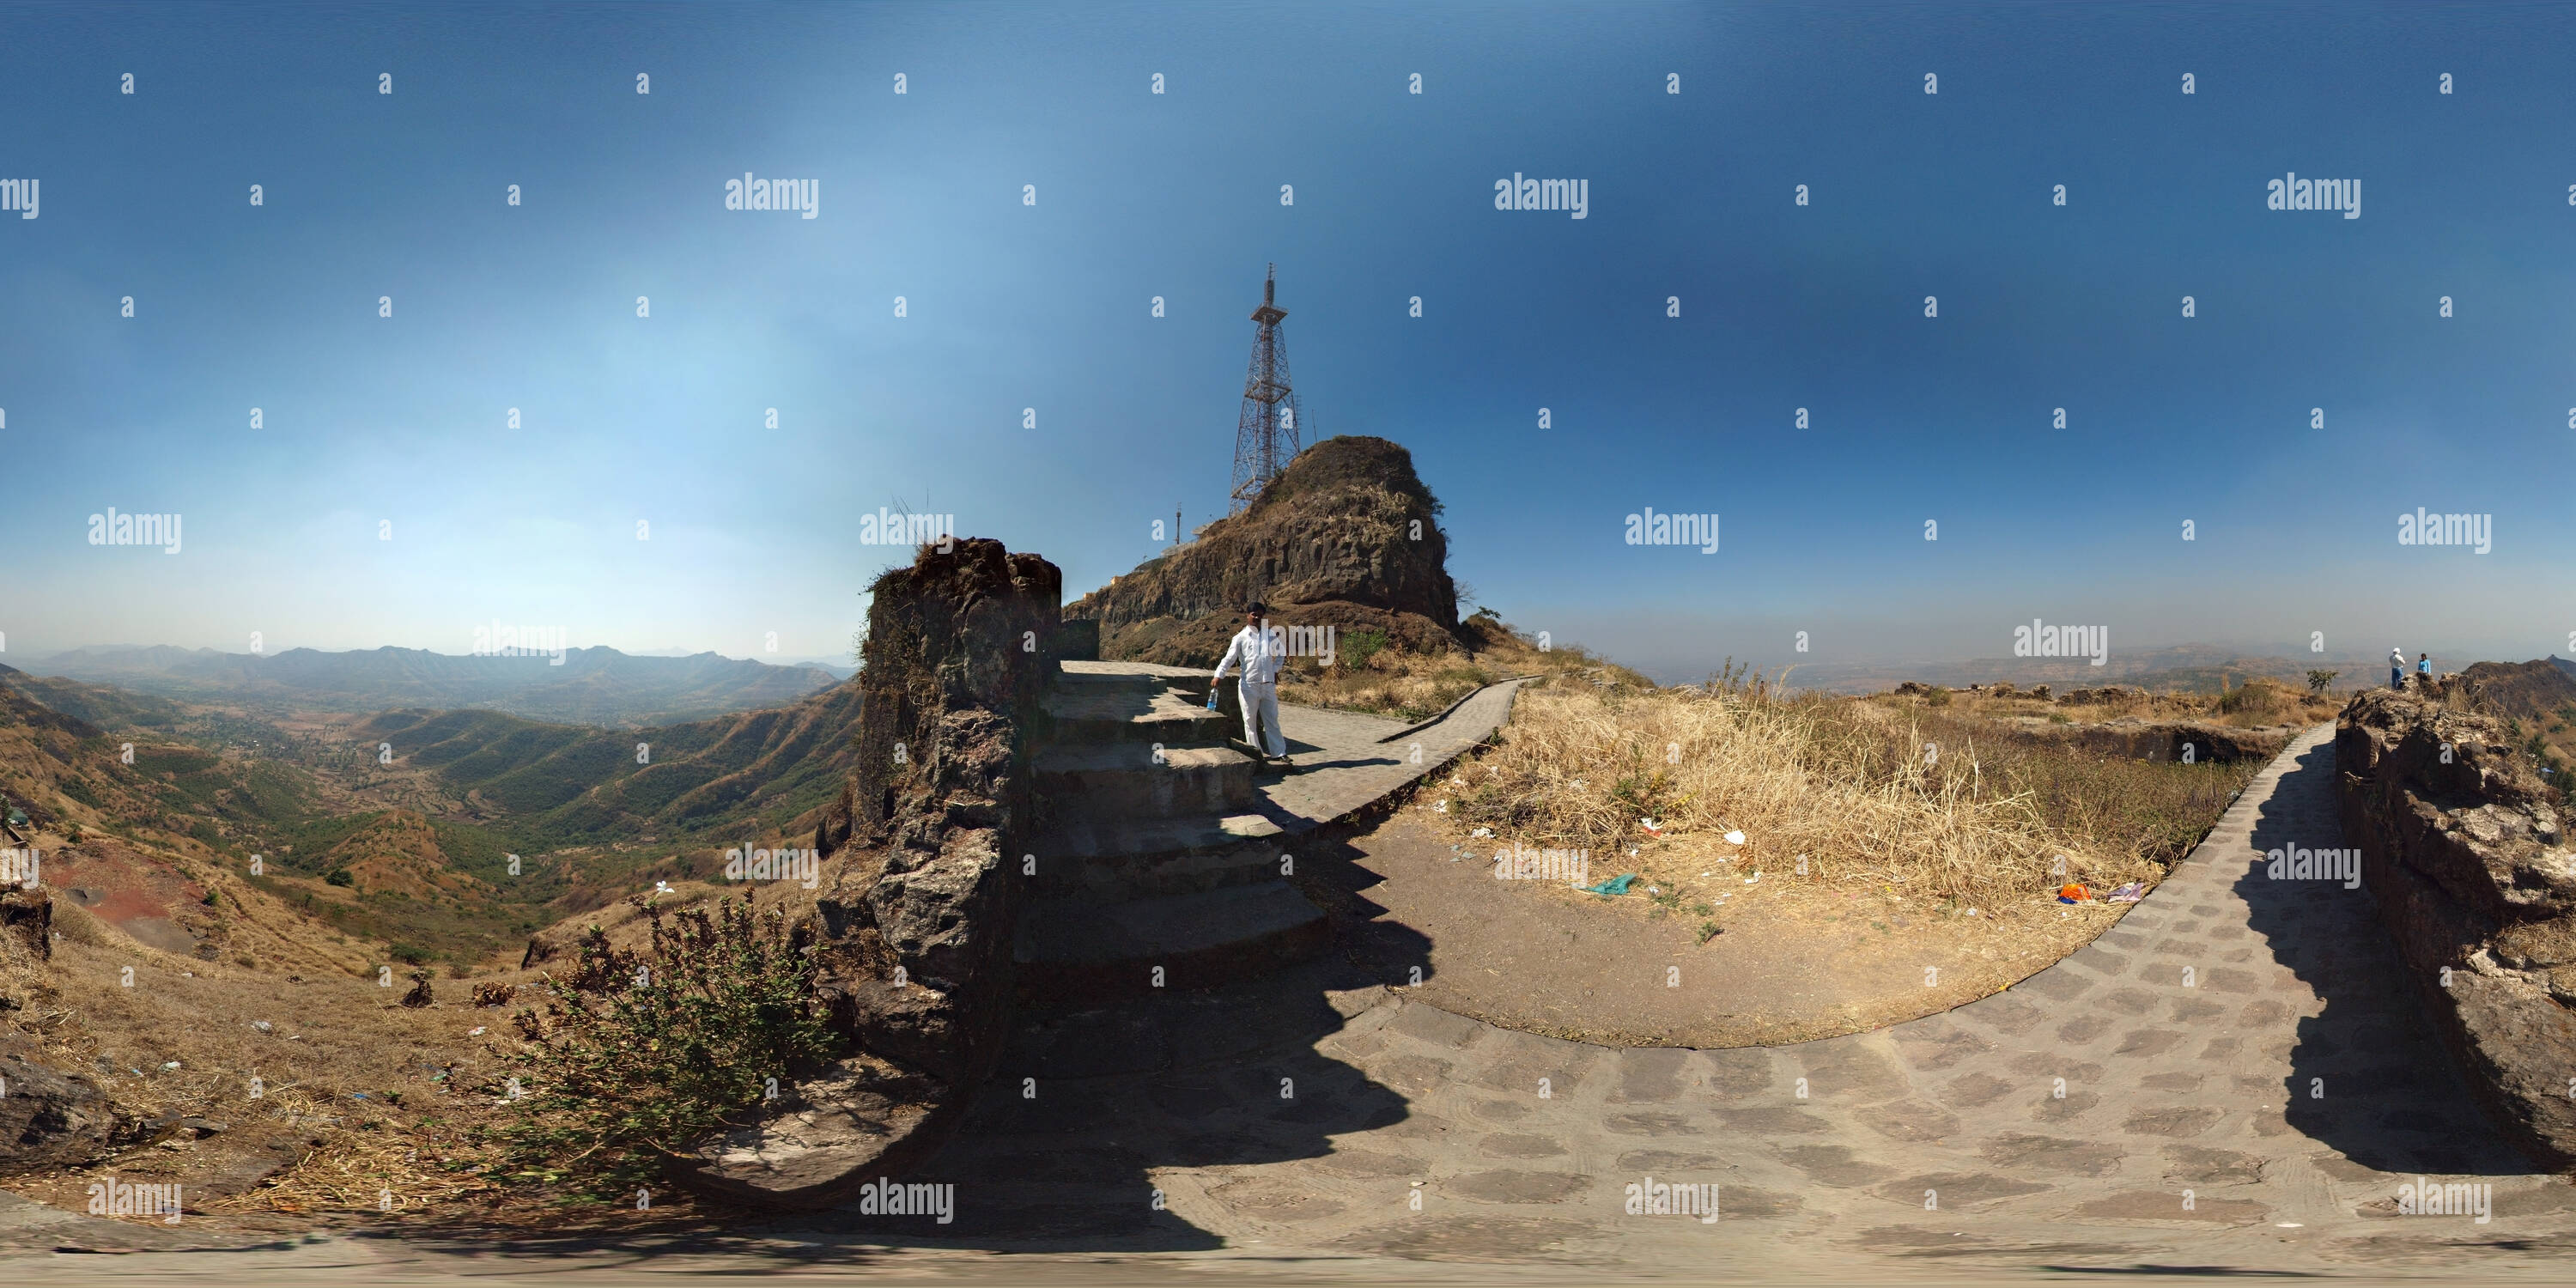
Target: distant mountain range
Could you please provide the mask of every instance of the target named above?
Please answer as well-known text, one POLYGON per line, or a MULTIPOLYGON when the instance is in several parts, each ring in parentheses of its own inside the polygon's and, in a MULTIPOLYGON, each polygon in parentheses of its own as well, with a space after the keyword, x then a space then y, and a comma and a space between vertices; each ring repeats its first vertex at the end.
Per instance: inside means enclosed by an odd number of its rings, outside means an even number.
POLYGON ((302 647, 267 656, 158 646, 110 646, 68 650, 24 664, 29 671, 210 705, 236 705, 273 714, 298 710, 362 713, 407 708, 498 711, 535 720, 609 727, 678 723, 785 705, 839 682, 834 672, 812 664, 777 666, 704 652, 684 657, 638 657, 604 647, 565 650, 559 666, 551 656, 450 655, 403 647, 328 653, 302 647))

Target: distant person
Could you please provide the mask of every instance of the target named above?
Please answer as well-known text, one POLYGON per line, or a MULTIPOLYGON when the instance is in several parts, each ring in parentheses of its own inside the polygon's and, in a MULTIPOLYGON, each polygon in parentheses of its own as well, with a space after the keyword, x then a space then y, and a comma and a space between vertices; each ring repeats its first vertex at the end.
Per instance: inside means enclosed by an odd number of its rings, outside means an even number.
POLYGON ((1253 747, 1256 757, 1290 764, 1284 739, 1279 730, 1276 680, 1285 658, 1284 631, 1263 624, 1266 605, 1256 602, 1245 607, 1245 627, 1234 636, 1212 676, 1212 683, 1223 679, 1229 668, 1240 667, 1239 693, 1245 729, 1245 741, 1253 747))
POLYGON ((2421 678, 2424 685, 2429 686, 2432 681, 2432 675, 2429 663, 2429 654, 2419 654, 2417 673, 2421 678))
POLYGON ((2390 657, 2392 689, 2403 689, 2403 670, 2406 663, 2401 650, 2393 646, 2390 657))

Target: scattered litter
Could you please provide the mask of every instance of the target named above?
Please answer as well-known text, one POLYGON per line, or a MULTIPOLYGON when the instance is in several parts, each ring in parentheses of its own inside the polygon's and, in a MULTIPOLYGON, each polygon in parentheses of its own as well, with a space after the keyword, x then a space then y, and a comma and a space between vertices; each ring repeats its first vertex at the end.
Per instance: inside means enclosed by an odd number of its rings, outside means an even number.
POLYGON ((263 1020, 251 1021, 251 1027, 260 1032, 265 1033, 273 1031, 273 1026, 270 1021, 263 1020))
POLYGON ((370 1094, 363 1092, 355 1092, 350 1094, 352 1098, 363 1100, 367 1100, 371 1099, 370 1094))
POLYGON ((1973 917, 1980 916, 1981 914, 1980 910, 1976 908, 1968 908, 1965 915, 1973 917))
POLYGON ((287 1041, 303 1041, 304 1039, 302 1035, 290 1035, 287 1041))
POLYGON ((472 1037, 483 1035, 487 1030, 487 1026, 477 1026, 469 1032, 467 1036, 472 1037))
POLYGON ((181 1069, 181 1064, 177 1061, 169 1061, 163 1063, 160 1068, 164 1071, 171 1071, 181 1069))
POLYGON ((1474 830, 1471 836, 1474 838, 1490 838, 1493 834, 1490 828, 1479 828, 1474 830))
POLYGON ((185 978, 193 978, 193 971, 183 970, 181 975, 185 978))
POLYGON ((2142 881, 2131 881, 2122 885, 2109 895, 2107 901, 2113 903, 2136 903, 2141 901, 2145 892, 2142 881))
POLYGON ((1644 818, 1640 818, 1639 823, 1642 830, 1653 836, 1660 836, 1662 830, 1655 820, 1644 818))
POLYGON ((2292 1229, 2299 1228, 2303 1228, 2302 1223, 2290 1222, 2276 1223, 2276 1228, 2292 1229))
POLYGON ((1638 874, 1623 874, 1592 886, 1578 887, 1579 889, 1605 897, 1625 895, 1638 874))
POLYGON ((1661 892, 1659 887, 1651 885, 1647 888, 1650 895, 1659 895, 1661 892))
POLYGON ((2080 883, 2070 883, 2061 887, 2057 894, 2057 902, 2071 904, 2092 902, 2090 892, 2080 883))
POLYGON ((1697 875, 1704 878, 1714 875, 1709 871, 1704 871, 1697 875))
POLYGON ((1467 785, 1462 776, 1453 776, 1449 784, 1454 787, 1463 787, 1467 785))
POLYGON ((1745 835, 1739 830, 1729 830, 1722 838, 1731 844, 1740 845, 1745 844, 1745 835))

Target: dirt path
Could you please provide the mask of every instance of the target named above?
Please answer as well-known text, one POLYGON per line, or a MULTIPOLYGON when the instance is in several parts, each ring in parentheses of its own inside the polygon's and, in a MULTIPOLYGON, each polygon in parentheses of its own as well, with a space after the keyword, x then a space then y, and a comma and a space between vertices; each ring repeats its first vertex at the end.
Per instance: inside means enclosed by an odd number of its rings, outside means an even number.
MULTIPOLYGON (((1407 998, 1507 1028, 1605 1045, 1715 1048, 1779 1044, 1863 1031, 1950 1009, 2039 970, 2115 922, 2124 908, 2099 905, 2064 909, 2067 920, 2003 927, 1983 919, 1936 919, 1870 898, 1851 901, 1774 871, 1714 917, 1725 930, 1702 944, 1696 914, 1653 915, 1643 883, 1616 900, 1571 890, 1561 881, 1497 880, 1491 854, 1455 849, 1437 831, 1401 816, 1350 841, 1353 875, 1334 904, 1350 923, 1344 931, 1390 981, 1403 979, 1417 952, 1426 968, 1407 998)), ((1597 881, 1623 865, 1595 862, 1589 875, 1597 881)), ((1731 885, 1755 865, 1718 869, 1731 885)))

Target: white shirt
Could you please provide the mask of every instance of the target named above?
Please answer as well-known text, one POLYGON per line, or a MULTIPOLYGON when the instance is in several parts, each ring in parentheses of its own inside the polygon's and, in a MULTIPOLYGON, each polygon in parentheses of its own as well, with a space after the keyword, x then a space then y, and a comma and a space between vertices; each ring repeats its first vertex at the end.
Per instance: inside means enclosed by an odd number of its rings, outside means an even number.
POLYGON ((1283 630, 1275 625, 1264 631, 1248 625, 1234 636, 1211 678, 1221 680, 1230 668, 1240 665, 1243 684, 1275 684, 1279 671, 1286 660, 1283 630))
POLYGON ((2405 665, 2405 660, 2400 650, 2392 649, 2391 659, 2392 667, 2403 669, 2405 665))

